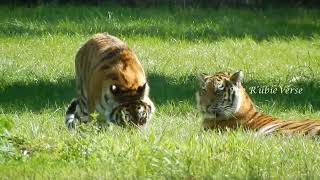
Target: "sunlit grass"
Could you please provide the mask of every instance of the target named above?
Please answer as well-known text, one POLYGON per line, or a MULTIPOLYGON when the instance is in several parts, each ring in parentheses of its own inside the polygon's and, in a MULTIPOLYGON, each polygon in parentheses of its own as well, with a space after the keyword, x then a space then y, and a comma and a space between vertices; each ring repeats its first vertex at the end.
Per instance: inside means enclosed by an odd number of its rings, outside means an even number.
POLYGON ((253 94, 252 96, 259 109, 269 114, 287 119, 296 119, 305 118, 320 119, 320 93, 320 31, 319 10, 289 9, 258 11, 224 9, 220 10, 178 9, 125 9, 117 7, 41 7, 34 9, 0 7, 0 120, 11 120, 15 123, 10 132, 11 136, 19 139, 7 139, 1 136, 0 145, 0 175, 5 178, 80 178, 88 179, 95 178, 149 178, 156 179, 160 178, 237 178, 260 179, 281 178, 290 179, 294 178, 317 179, 320 175, 319 139, 299 136, 257 136, 252 132, 246 132, 239 130, 224 132, 203 132, 200 127, 201 117, 196 109, 194 93, 198 87, 197 76, 200 72, 232 71, 243 70, 245 74, 244 85, 248 88, 254 86, 290 86, 303 88, 303 93, 299 95, 278 94, 274 95, 253 94), (151 88, 151 97, 155 102, 157 110, 146 132, 112 126, 104 132, 96 132, 92 126, 85 126, 84 132, 70 133, 64 126, 64 110, 75 94, 74 83, 74 57, 77 50, 92 34, 101 31, 108 32, 124 40, 134 49, 146 70, 151 88))

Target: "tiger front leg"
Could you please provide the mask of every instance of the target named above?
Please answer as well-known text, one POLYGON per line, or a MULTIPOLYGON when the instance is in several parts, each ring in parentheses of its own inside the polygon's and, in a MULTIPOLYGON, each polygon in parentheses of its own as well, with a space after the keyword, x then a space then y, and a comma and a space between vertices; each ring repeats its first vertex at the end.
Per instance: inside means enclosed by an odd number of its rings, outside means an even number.
POLYGON ((89 121, 89 117, 87 113, 83 112, 79 102, 78 99, 73 99, 67 109, 65 117, 65 123, 69 130, 70 129, 75 129, 75 127, 81 123, 85 123, 89 121))

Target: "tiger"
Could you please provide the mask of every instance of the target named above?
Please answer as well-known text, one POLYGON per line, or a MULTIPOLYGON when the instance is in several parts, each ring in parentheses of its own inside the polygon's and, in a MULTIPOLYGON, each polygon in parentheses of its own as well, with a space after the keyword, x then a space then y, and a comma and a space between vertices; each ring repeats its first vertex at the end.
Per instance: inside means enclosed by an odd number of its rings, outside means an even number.
POLYGON ((242 126, 245 129, 250 129, 255 131, 259 134, 299 134, 315 136, 316 135, 320 135, 320 121, 307 119, 294 121, 295 120, 284 120, 270 116, 261 112, 257 111, 256 107, 246 90, 242 85, 243 76, 244 76, 242 71, 238 71, 233 74, 223 72, 219 72, 214 74, 201 74, 199 79, 200 87, 196 94, 197 108, 200 112, 202 116, 202 128, 205 130, 220 129, 218 130, 235 129, 242 126))
POLYGON ((155 110, 155 106, 149 97, 150 90, 144 70, 139 60, 134 51, 129 48, 128 45, 116 37, 106 33, 97 33, 90 38, 77 52, 75 58, 75 66, 76 96, 67 108, 65 115, 65 124, 70 129, 74 129, 77 124, 92 122, 95 112, 99 123, 107 125, 113 123, 121 126, 132 125, 141 128, 145 127, 150 119, 155 110))

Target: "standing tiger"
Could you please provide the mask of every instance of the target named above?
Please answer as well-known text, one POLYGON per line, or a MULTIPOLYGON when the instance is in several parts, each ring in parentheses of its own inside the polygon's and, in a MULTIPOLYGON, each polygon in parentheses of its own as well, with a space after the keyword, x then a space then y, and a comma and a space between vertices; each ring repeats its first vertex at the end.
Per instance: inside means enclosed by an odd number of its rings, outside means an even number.
POLYGON ((67 109, 66 113, 65 122, 68 128, 74 128, 77 123, 84 123, 89 121, 92 113, 97 112, 98 116, 98 120, 108 124, 108 122, 114 123, 123 126, 129 124, 140 127, 144 127, 147 123, 155 109, 153 103, 149 98, 149 88, 143 68, 136 55, 124 42, 113 36, 99 32, 86 42, 79 50, 76 55, 75 61, 77 98, 73 99, 67 109))
POLYGON ((295 134, 293 133, 308 135, 320 135, 320 121, 312 120, 291 121, 287 121, 272 117, 257 111, 254 104, 242 85, 243 73, 239 71, 230 76, 226 73, 221 72, 211 75, 202 74, 200 79, 201 89, 196 93, 198 110, 199 109, 203 116, 203 121, 202 125, 204 129, 215 129, 235 128, 240 125, 248 129, 254 129, 260 133, 264 133, 266 134, 276 132, 276 133, 295 134))

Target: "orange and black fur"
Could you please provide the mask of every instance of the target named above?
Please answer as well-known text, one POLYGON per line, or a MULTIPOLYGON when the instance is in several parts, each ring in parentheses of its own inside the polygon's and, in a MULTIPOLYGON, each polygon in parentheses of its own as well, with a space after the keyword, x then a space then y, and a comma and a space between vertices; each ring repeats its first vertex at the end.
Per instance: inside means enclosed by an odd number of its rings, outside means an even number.
POLYGON ((73 128, 77 122, 89 122, 91 113, 96 112, 99 114, 98 118, 105 122, 110 122, 122 125, 129 123, 139 126, 145 126, 147 122, 151 117, 152 112, 154 112, 154 107, 153 103, 149 98, 149 88, 145 74, 142 66, 134 52, 123 42, 116 37, 103 33, 98 33, 86 42, 79 50, 76 55, 75 61, 77 98, 73 99, 66 112, 65 124, 70 128, 73 128))
POLYGON ((295 134, 314 135, 320 135, 320 121, 314 120, 287 121, 272 117, 263 113, 257 111, 255 106, 247 92, 245 90, 241 83, 243 76, 242 70, 231 75, 221 72, 211 75, 201 75, 201 88, 196 95, 198 108, 203 116, 203 121, 202 125, 204 129, 217 129, 234 128, 241 126, 248 129, 252 129, 264 134, 273 133, 295 134))

